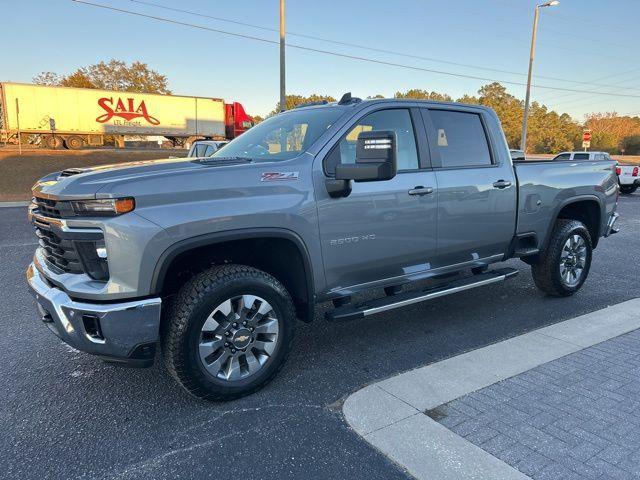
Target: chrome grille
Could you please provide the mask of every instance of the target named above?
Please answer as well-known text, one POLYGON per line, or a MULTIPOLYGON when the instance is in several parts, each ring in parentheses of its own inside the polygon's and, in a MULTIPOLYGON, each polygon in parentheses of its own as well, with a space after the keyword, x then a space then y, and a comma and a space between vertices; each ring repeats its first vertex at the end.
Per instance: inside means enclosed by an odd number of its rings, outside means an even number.
POLYGON ((71 241, 62 239, 52 232, 36 226, 36 234, 46 260, 52 266, 63 272, 70 273, 82 273, 84 272, 76 249, 71 241))

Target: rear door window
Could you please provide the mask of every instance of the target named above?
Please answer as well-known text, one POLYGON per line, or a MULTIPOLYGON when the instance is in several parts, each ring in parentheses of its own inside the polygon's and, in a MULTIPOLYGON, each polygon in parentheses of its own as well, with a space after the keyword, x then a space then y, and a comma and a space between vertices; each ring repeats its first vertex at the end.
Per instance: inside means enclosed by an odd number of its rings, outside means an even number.
POLYGON ((446 110, 428 110, 428 114, 434 126, 429 133, 430 141, 439 154, 441 164, 441 168, 453 168, 481 166, 488 166, 492 164, 492 159, 486 133, 479 114, 466 112, 446 110))
POLYGON ((575 154, 574 155, 574 160, 589 160, 589 153, 577 153, 575 154))

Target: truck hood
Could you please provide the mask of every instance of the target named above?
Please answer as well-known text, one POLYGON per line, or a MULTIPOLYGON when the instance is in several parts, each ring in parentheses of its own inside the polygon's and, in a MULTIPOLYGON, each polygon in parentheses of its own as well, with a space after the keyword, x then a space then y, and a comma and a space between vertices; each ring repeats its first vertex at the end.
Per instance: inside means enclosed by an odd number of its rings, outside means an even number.
POLYGON ((50 174, 37 181, 32 190, 33 194, 44 198, 67 199, 93 198, 110 195, 100 195, 99 192, 107 187, 122 183, 129 183, 153 177, 177 176, 194 171, 226 166, 247 164, 245 160, 226 159, 222 158, 217 161, 212 159, 176 158, 163 159, 129 162, 80 168, 72 168, 50 174))

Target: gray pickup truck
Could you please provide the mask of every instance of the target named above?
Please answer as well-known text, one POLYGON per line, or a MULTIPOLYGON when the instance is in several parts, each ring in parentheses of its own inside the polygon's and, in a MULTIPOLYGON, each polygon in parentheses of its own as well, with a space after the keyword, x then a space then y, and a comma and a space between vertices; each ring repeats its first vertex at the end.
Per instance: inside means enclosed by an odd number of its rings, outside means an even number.
POLYGON ((491 264, 516 257, 531 265, 534 282, 546 295, 569 296, 579 290, 586 281, 594 250, 602 238, 614 233, 619 188, 613 161, 573 162, 512 162, 498 118, 492 110, 477 105, 397 100, 360 100, 347 94, 337 103, 304 106, 271 117, 220 149, 210 158, 160 160, 63 171, 47 176, 34 184, 29 216, 40 242, 26 276, 35 295, 42 320, 61 339, 79 350, 141 367, 153 363, 158 345, 169 371, 191 394, 213 400, 229 400, 258 390, 278 373, 290 349, 297 320, 312 322, 316 303, 334 302, 326 317, 330 321, 345 321, 503 281, 517 273, 514 268, 487 268, 491 264), (354 294, 367 291, 368 302, 351 301, 354 294))

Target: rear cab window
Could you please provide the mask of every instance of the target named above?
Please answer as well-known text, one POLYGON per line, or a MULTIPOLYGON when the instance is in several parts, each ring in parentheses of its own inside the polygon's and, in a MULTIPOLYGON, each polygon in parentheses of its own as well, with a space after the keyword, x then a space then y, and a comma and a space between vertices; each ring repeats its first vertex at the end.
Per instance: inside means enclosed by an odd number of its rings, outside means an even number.
POLYGON ((202 143, 198 143, 193 147, 195 147, 194 156, 197 157, 202 157, 206 156, 205 154, 207 147, 207 145, 202 143))
POLYGON ((445 168, 483 167, 493 165, 490 148, 486 132, 480 114, 476 113, 451 110, 422 109, 426 122, 430 119, 432 126, 429 130, 429 143, 436 154, 435 159, 436 167, 445 168))
POLYGON ((211 156, 217 149, 215 146, 211 145, 207 145, 204 154, 204 156, 207 157, 211 156))

